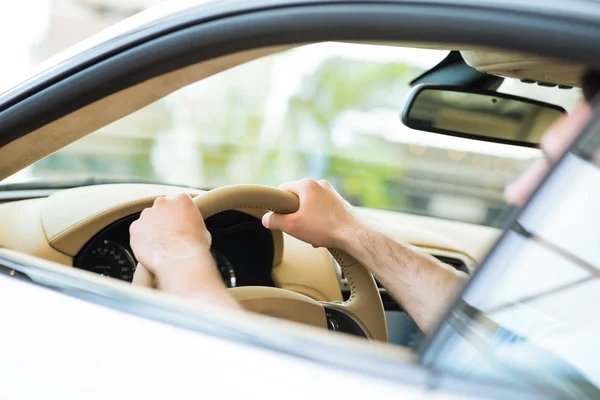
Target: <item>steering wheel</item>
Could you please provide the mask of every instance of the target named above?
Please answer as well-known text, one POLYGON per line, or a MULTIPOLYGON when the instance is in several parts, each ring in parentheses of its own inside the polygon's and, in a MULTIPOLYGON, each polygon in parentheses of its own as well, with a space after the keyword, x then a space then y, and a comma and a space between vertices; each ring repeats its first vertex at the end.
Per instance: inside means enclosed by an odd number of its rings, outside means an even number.
MULTIPOLYGON (((281 318, 327 328, 326 309, 333 309, 343 313, 359 325, 368 338, 387 342, 387 329, 382 301, 373 277, 362 264, 346 253, 336 249, 328 249, 339 264, 349 284, 351 292, 348 300, 344 302, 318 302, 308 297, 289 290, 269 287, 241 287, 228 289, 237 301, 247 310, 281 318)), ((254 208, 284 214, 295 213, 299 207, 299 200, 297 196, 284 190, 258 185, 236 185, 218 188, 197 196, 193 200, 205 219, 222 211, 245 208, 254 208)), ((134 274, 133 284, 153 288, 154 276, 139 263, 134 274)))

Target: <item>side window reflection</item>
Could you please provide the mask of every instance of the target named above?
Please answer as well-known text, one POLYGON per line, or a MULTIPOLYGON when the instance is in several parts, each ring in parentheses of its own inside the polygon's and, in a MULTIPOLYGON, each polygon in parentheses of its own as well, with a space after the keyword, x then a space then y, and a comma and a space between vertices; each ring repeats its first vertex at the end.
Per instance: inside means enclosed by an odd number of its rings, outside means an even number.
POLYGON ((521 226, 536 239, 554 247, 556 252, 564 252, 575 258, 581 265, 594 271, 600 267, 600 258, 597 253, 600 248, 600 224, 593 221, 600 221, 600 169, 577 155, 570 153, 565 158, 561 164, 561 168, 554 173, 541 191, 532 201, 527 210, 519 219, 521 226))
POLYGON ((600 162, 600 122, 596 121, 551 173, 481 266, 444 323, 433 337, 424 357, 427 363, 438 369, 472 377, 501 381, 507 384, 550 391, 553 395, 573 398, 600 398, 600 350, 597 344, 600 331, 598 308, 600 301, 600 162))

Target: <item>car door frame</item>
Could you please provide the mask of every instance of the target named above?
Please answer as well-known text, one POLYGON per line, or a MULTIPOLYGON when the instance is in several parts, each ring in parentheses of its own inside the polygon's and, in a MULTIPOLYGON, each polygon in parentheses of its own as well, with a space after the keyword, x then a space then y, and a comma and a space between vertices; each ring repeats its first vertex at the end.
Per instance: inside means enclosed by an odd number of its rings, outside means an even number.
MULTIPOLYGON (((27 90, 14 92, 4 97, 0 114, 0 147, 92 102, 135 84, 192 63, 213 58, 239 50, 253 48, 275 43, 333 40, 414 41, 490 46, 512 51, 535 51, 539 54, 596 63, 600 52, 597 46, 600 28, 584 18, 563 15, 551 18, 546 14, 536 14, 508 7, 504 9, 487 4, 471 9, 472 2, 449 1, 379 2, 340 2, 331 3, 281 2, 278 8, 266 8, 207 20, 205 10, 199 9, 184 18, 196 21, 176 29, 173 21, 165 22, 172 30, 116 50, 100 49, 101 57, 72 60, 73 65, 62 75, 56 71, 39 77, 39 81, 27 90), (512 33, 527 28, 531 35, 516 42, 512 33), (557 38, 550 47, 547 35, 557 38), (277 35, 286 30, 292 30, 293 34, 277 35), (486 35, 473 34, 479 30, 486 30, 486 35), (379 25, 375 31, 372 25, 375 19, 379 25)), ((297 348, 311 351, 296 357, 315 357, 313 361, 338 368, 349 368, 381 378, 395 379, 414 379, 414 383, 437 391, 441 386, 442 378, 422 372, 419 366, 393 364, 382 360, 364 360, 354 353, 343 355, 311 343, 297 348)), ((144 311, 139 308, 139 301, 123 302, 121 296, 107 297, 100 286, 83 290, 78 283, 58 274, 51 279, 53 290, 59 290, 68 295, 147 318, 158 314, 155 304, 142 303, 144 311), (73 284, 72 291, 66 289, 73 284)), ((257 344, 256 338, 241 340, 236 331, 227 327, 228 339, 284 352, 291 351, 286 346, 267 347, 268 339, 273 339, 266 333, 257 344)), ((32 275, 45 273, 35 267, 2 257, 0 262, 11 271, 17 271, 31 279, 32 275)), ((483 393, 480 389, 497 390, 492 386, 465 381, 459 393, 483 393)), ((185 316, 184 320, 205 332, 216 327, 185 316)), ((458 387, 460 380, 456 379, 453 384, 458 387)), ((172 319, 163 322, 176 324, 172 319)), ((224 334, 220 327, 217 332, 224 334)))

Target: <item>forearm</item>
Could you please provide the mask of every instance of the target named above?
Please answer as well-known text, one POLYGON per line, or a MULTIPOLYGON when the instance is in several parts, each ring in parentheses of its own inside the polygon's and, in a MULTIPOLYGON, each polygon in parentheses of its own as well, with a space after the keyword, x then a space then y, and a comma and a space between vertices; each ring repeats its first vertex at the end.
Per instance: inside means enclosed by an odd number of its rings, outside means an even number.
POLYGON ((402 306, 424 332, 431 331, 455 294, 466 280, 467 275, 439 261, 431 256, 408 244, 400 242, 363 224, 359 224, 349 231, 341 241, 341 250, 345 251, 362 263, 402 306))
POLYGON ((218 272, 217 267, 209 251, 199 251, 192 257, 188 257, 163 261, 171 264, 171 268, 177 262, 178 274, 170 274, 167 276, 157 276, 157 287, 164 291, 177 294, 196 302, 207 302, 219 306, 230 308, 239 308, 239 304, 227 290, 218 272))

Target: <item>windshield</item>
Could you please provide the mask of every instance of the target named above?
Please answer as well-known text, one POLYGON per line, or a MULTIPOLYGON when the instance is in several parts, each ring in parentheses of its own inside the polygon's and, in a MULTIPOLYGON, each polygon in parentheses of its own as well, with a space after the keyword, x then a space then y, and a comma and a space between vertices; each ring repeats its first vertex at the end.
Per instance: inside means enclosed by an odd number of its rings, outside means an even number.
MULTIPOLYGON (((352 204, 372 208, 393 210, 493 226, 506 208, 502 195, 505 186, 540 156, 539 151, 414 131, 400 124, 399 113, 410 88, 409 82, 444 58, 448 51, 340 43, 322 43, 297 48, 247 63, 186 87, 78 141, 10 178, 7 182, 73 180, 92 177, 101 180, 150 181, 208 189, 231 184, 256 183, 276 186, 285 181, 307 177, 329 180, 352 204)), ((579 91, 544 88, 507 79, 500 90, 553 102, 570 109, 579 96, 579 91)))
POLYGON ((500 380, 510 384, 547 390, 557 397, 600 399, 600 373, 598 337, 600 321, 597 316, 600 293, 598 246, 600 227, 596 222, 600 197, 600 122, 596 121, 554 170, 482 265, 444 325, 440 329, 426 354, 425 361, 439 369, 471 377, 500 380))

